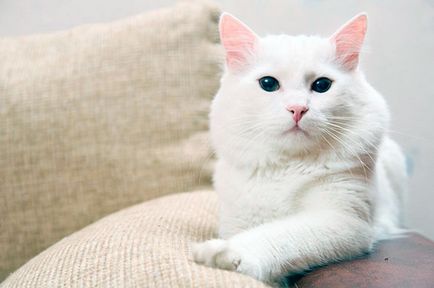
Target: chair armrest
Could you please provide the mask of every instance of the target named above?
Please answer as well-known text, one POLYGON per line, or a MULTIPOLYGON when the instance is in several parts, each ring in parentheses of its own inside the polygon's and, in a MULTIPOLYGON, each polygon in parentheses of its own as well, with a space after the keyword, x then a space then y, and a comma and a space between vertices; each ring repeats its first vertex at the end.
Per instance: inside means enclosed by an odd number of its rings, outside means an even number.
POLYGON ((373 253, 361 258, 353 260, 322 267, 302 277, 296 281, 296 287, 320 287, 324 288, 331 287, 335 288, 342 287, 375 287, 379 288, 392 287, 434 287, 434 242, 416 233, 410 233, 407 237, 382 241, 378 243, 373 253))

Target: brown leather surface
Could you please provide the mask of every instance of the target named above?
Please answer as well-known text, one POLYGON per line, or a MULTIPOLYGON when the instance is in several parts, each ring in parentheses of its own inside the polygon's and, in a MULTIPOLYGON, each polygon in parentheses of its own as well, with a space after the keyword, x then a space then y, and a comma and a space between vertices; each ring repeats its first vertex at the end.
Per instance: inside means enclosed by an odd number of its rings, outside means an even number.
POLYGON ((407 237, 384 241, 378 243, 373 253, 359 259, 339 263, 319 268, 299 279, 296 283, 295 287, 319 287, 324 288, 331 287, 335 288, 344 287, 364 288, 407 287, 415 288, 434 287, 434 242, 431 241, 418 234, 410 233, 407 237))

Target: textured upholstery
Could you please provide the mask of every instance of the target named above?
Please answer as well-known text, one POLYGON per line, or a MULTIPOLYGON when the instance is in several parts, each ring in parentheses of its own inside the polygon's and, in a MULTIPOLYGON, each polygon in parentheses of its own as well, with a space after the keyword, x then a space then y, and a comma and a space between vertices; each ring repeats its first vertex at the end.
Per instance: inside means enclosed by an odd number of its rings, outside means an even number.
POLYGON ((170 193, 195 190, 208 186, 210 182, 210 156, 206 137, 208 106, 218 86, 221 54, 217 32, 218 9, 210 4, 197 1, 187 1, 170 8, 140 15, 113 23, 88 25, 52 34, 0 39, 0 280, 33 256, 61 238, 112 212, 136 203, 170 193))
POLYGON ((213 232, 217 230, 217 198, 215 193, 210 191, 201 191, 167 196, 137 205, 106 217, 91 225, 65 238, 31 260, 14 273, 2 284, 1 288, 52 287, 207 287, 266 287, 266 285, 251 278, 238 273, 205 267, 194 263, 191 259, 189 249, 191 241, 202 241, 213 237, 213 232))

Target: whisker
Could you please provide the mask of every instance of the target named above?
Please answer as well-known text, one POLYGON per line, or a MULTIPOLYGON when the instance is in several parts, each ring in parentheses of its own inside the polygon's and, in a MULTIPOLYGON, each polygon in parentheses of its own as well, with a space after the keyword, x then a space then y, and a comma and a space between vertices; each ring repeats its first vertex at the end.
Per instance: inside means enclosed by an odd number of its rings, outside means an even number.
MULTIPOLYGON (((356 145, 356 147, 360 149, 371 159, 372 163, 376 163, 376 162, 372 157, 371 153, 368 152, 361 144, 350 137, 347 137, 348 141, 349 140, 356 145)), ((339 133, 339 135, 344 136, 349 136, 340 131, 330 128, 332 132, 339 133)), ((374 147, 378 146, 371 143, 371 142, 366 139, 363 140, 366 142, 367 142, 367 144, 374 148, 374 147)), ((348 132, 353 133, 352 131, 348 131, 348 132)))
POLYGON ((325 131, 327 132, 329 136, 330 136, 340 143, 350 154, 351 155, 356 157, 362 166, 363 170, 364 170, 365 178, 368 179, 368 175, 366 171, 367 168, 370 171, 368 172, 374 173, 362 160, 359 156, 353 149, 349 147, 349 145, 342 140, 339 136, 335 134, 331 131, 327 129, 325 131))
MULTIPOLYGON (((337 158, 343 162, 346 162, 341 160, 343 159, 338 155, 340 154, 338 150, 328 141, 326 137, 325 137, 321 134, 320 133, 321 138, 327 142, 325 143, 329 143, 328 144, 336 154, 335 154, 337 158)), ((347 167, 347 170, 350 174, 353 179, 354 177, 354 175, 353 175, 351 170, 350 167, 347 167)), ((327 132, 323 130, 323 131, 327 133, 327 132)))

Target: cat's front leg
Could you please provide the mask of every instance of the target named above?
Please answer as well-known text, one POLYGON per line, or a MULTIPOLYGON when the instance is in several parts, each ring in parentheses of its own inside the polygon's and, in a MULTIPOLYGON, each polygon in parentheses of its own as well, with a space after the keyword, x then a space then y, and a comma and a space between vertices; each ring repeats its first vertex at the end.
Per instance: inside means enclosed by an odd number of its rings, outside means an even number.
POLYGON ((195 261, 213 267, 236 271, 266 282, 272 282, 279 281, 283 276, 301 272, 312 267, 338 260, 347 259, 361 254, 370 250, 373 240, 371 227, 368 222, 353 215, 331 211, 320 211, 316 212, 305 213, 264 224, 236 235, 227 240, 217 239, 198 244, 193 249, 195 261))

